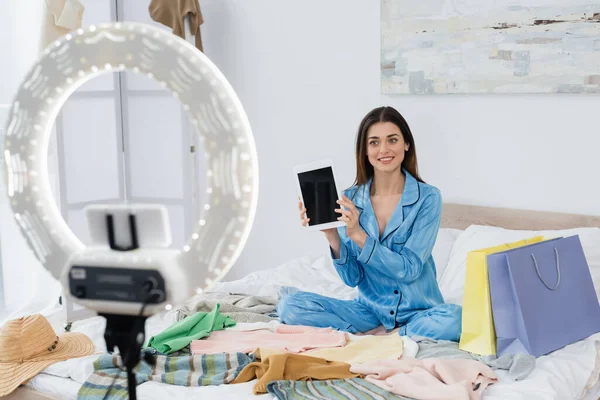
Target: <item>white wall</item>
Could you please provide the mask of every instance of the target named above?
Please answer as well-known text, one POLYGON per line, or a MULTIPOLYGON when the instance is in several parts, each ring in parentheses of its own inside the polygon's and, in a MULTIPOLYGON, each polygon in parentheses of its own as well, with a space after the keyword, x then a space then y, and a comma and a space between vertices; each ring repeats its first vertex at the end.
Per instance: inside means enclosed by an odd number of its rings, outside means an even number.
POLYGON ((326 157, 334 158, 343 185, 351 185, 354 175, 354 139, 357 126, 364 114, 376 106, 392 105, 405 115, 415 136, 422 176, 426 181, 439 187, 446 201, 472 204, 581 213, 600 214, 600 185, 594 179, 600 166, 597 115, 600 105, 600 97, 583 95, 383 96, 379 90, 380 2, 375 0, 284 1, 266 0, 203 0, 201 4, 205 19, 202 30, 206 53, 227 76, 244 104, 253 128, 259 154, 260 182, 259 204, 253 231, 238 263, 227 278, 238 278, 250 271, 271 267, 295 257, 327 250, 320 233, 309 233, 300 229, 292 171, 295 164, 326 157))

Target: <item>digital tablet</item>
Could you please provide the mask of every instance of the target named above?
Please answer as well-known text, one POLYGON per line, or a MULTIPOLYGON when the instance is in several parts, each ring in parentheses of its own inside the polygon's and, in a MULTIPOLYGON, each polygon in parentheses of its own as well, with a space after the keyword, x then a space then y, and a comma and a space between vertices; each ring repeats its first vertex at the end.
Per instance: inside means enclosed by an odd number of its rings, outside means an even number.
POLYGON ((338 184, 332 160, 322 160, 303 165, 299 165, 294 168, 299 195, 306 210, 307 218, 311 218, 306 227, 313 230, 321 230, 343 226, 346 224, 338 219, 342 214, 335 212, 335 208, 342 208, 336 201, 341 198, 338 184))

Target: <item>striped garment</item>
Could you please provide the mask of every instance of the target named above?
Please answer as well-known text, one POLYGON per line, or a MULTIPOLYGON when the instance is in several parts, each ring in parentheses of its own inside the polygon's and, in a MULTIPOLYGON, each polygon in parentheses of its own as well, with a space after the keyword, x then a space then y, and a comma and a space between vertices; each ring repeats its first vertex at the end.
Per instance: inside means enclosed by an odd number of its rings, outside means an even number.
POLYGON ((280 400, 335 400, 339 399, 362 400, 385 400, 389 399, 398 400, 411 400, 402 396, 396 395, 373 384, 363 379, 357 378, 351 378, 353 379, 314 381, 299 381, 283 380, 270 382, 267 386, 267 391, 280 400))
MULTIPOLYGON (((182 386, 202 386, 226 384, 234 380, 245 366, 255 361, 255 357, 240 353, 226 353, 210 355, 195 356, 189 355, 189 351, 174 353, 177 355, 155 355, 156 365, 152 366, 142 359, 135 370, 137 384, 153 381, 182 386)), ((118 366, 122 364, 120 356, 107 354, 102 356, 94 362, 94 371, 80 389, 77 396, 77 400, 103 400, 108 388, 114 383, 106 400, 124 400, 128 399, 126 371, 118 366)), ((146 349, 142 352, 157 354, 151 349, 146 349)))

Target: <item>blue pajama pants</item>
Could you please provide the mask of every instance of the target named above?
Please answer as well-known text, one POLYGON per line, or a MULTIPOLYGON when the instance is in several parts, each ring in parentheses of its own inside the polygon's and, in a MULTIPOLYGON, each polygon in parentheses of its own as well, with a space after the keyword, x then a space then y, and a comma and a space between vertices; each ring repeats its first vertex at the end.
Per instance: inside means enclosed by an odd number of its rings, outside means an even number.
MULTIPOLYGON (((356 300, 343 300, 331 298, 308 292, 298 292, 284 295, 277 305, 277 309, 281 323, 292 325, 301 325, 319 327, 328 327, 352 333, 365 332, 377 328, 382 324, 372 310, 365 305, 356 300)), ((461 335, 462 307, 452 304, 441 304, 426 310, 410 311, 397 316, 396 320, 402 320, 402 324, 397 322, 400 335, 415 336, 422 336, 437 340, 448 340, 458 342, 461 335)))

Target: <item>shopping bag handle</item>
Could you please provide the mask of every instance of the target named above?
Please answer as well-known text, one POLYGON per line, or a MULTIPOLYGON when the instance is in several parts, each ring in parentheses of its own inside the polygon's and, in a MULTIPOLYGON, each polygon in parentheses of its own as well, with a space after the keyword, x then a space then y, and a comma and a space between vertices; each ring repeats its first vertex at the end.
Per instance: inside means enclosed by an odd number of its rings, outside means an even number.
POLYGON ((559 255, 558 250, 554 247, 555 256, 556 260, 557 278, 556 286, 552 287, 549 286, 541 275, 538 266, 536 259, 534 255, 535 254, 531 254, 536 270, 537 274, 539 278, 546 287, 550 290, 556 290, 559 286, 561 278, 560 269, 559 255))

